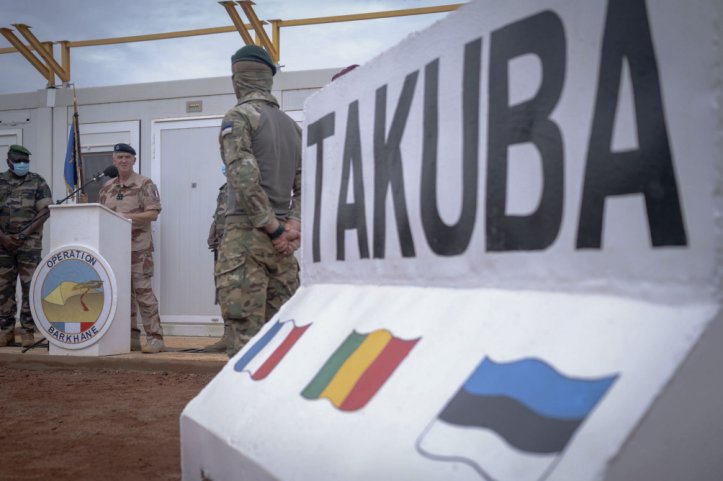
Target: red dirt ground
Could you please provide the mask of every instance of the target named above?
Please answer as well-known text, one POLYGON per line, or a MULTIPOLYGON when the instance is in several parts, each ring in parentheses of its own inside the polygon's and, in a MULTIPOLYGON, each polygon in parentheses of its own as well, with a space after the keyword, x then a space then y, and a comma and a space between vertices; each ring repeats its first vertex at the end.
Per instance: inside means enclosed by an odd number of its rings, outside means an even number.
POLYGON ((181 479, 179 432, 179 417, 184 407, 216 374, 208 372, 135 371, 106 368, 94 369, 84 368, 22 365, 0 362, 0 449, 3 455, 0 461, 0 481, 129 481, 144 480, 173 481, 181 479))

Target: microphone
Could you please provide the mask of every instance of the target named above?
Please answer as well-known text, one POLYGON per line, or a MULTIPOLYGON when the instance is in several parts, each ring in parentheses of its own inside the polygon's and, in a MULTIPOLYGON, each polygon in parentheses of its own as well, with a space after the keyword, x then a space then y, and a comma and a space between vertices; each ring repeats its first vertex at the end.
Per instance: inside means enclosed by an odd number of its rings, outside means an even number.
POLYGON ((99 180, 104 177, 115 178, 119 176, 118 169, 114 165, 110 165, 103 170, 99 172, 88 181, 76 189, 63 199, 57 201, 56 204, 57 205, 61 204, 66 201, 74 195, 79 191, 84 188, 88 185, 99 180))
POLYGON ((103 177, 116 178, 119 174, 118 169, 113 165, 106 167, 102 172, 98 172, 91 181, 92 182, 98 180, 103 177))

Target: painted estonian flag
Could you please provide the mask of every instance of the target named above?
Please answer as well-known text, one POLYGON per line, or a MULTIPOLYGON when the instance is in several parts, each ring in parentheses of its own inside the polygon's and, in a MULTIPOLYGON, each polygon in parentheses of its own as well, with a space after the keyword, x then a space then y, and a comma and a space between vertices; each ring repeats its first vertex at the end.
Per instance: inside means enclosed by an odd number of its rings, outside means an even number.
POLYGON ((525 359, 508 363, 497 363, 485 358, 418 440, 418 449, 423 455, 435 459, 464 462, 472 466, 483 479, 498 481, 538 481, 547 477, 558 457, 580 426, 616 380, 617 375, 594 379, 571 378, 561 374, 548 364, 538 359, 525 359))
POLYGON ((304 398, 312 400, 322 398, 328 398, 335 407, 343 411, 353 411, 363 408, 386 381, 420 339, 404 340, 394 337, 388 330, 382 329, 366 334, 359 334, 354 330, 332 355, 301 394, 304 398))
POLYGON ((267 377, 291 349, 311 324, 297 327, 293 319, 282 322, 278 321, 262 335, 260 339, 245 353, 239 359, 234 366, 234 370, 238 372, 248 372, 253 380, 261 380, 267 377))

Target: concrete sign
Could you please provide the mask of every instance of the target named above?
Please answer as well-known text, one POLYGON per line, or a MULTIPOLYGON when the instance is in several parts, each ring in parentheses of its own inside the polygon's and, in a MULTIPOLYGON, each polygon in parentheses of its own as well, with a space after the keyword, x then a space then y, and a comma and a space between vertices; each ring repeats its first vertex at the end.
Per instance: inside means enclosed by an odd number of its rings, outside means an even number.
POLYGON ((306 112, 304 221, 312 226, 304 243, 305 279, 312 282, 385 283, 420 285, 597 289, 605 283, 618 294, 638 296, 653 272, 661 289, 676 288, 691 280, 707 283, 715 267, 705 260, 715 252, 709 194, 716 164, 710 160, 721 151, 714 141, 721 131, 714 78, 721 78, 712 2, 679 3, 614 0, 606 2, 515 2, 504 7, 483 2, 469 6, 330 85, 308 102, 306 112))
POLYGON ((706 480, 723 471, 723 459, 709 447, 722 444, 718 399, 723 398, 723 375, 708 366, 722 364, 723 322, 720 315, 721 176, 723 137, 720 1, 702 0, 519 1, 507 2, 475 1, 327 86, 306 102, 304 140, 302 288, 182 413, 181 423, 183 480, 425 480, 566 481, 670 479, 706 480))

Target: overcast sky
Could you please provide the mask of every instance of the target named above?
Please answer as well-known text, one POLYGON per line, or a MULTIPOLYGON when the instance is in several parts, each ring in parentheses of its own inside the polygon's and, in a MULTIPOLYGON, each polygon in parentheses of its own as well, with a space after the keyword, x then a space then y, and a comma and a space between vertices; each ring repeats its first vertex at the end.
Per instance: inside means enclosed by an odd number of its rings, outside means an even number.
MULTIPOLYGON (((11 24, 22 23, 32 26, 32 33, 42 41, 76 41, 167 32, 233 25, 223 6, 212 0, 0 0, 0 27, 13 28, 11 24)), ((211 77, 229 75, 229 58, 242 44, 240 34, 233 33, 105 46, 71 48, 71 79, 78 88, 192 78, 211 77)), ((281 64, 286 71, 342 67, 355 63, 363 63, 397 43, 411 33, 420 30, 444 17, 446 13, 299 27, 281 28, 281 64)), ((466 0, 256 0, 255 10, 259 19, 278 19, 287 20, 462 3, 466 0)), ((47 81, 18 53, 0 54, 0 94, 32 91, 45 88, 47 81)), ((12 46, 0 35, 0 49, 12 46)), ((56 47, 55 57, 60 64, 60 50, 56 47)), ((239 6, 237 10, 244 17, 239 6)))

